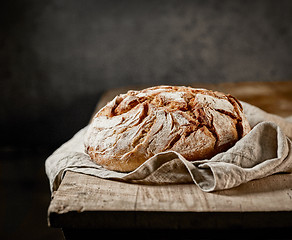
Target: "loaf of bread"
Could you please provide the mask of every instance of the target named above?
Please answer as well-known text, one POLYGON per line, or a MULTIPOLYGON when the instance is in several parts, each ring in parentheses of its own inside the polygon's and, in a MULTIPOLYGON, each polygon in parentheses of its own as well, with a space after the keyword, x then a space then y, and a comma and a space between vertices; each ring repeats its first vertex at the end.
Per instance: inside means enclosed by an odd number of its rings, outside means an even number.
POLYGON ((117 96, 97 113, 94 117, 89 127, 85 137, 85 150, 94 162, 108 169, 123 172, 128 172, 134 170, 151 157, 156 154, 165 151, 175 151, 179 153, 188 160, 192 161, 204 159, 208 159, 220 152, 225 151, 233 145, 250 131, 250 126, 243 113, 242 107, 240 103, 235 97, 218 92, 204 89, 196 89, 189 87, 167 86, 157 86, 138 91, 128 91, 128 93, 117 96))

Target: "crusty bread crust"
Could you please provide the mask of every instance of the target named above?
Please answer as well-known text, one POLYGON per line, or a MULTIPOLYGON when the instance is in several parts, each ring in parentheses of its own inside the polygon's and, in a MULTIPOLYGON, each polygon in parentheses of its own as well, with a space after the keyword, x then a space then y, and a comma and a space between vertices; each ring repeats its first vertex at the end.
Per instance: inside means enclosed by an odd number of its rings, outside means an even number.
POLYGON ((108 169, 123 172, 128 172, 134 170, 151 157, 160 152, 172 150, 178 152, 187 159, 191 161, 210 158, 220 152, 225 151, 233 145, 250 131, 250 127, 243 113, 242 107, 238 100, 232 96, 204 89, 196 89, 189 87, 167 86, 158 86, 145 89, 141 91, 128 91, 128 93, 117 96, 96 114, 88 129, 85 139, 85 150, 94 162, 108 169))

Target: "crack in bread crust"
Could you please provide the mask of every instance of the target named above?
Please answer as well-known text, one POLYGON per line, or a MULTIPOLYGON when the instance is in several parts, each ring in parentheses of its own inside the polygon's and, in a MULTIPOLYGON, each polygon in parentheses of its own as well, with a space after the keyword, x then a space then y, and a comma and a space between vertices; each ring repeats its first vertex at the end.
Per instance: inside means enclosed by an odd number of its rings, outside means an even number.
POLYGON ((249 125, 243 113, 242 107, 239 101, 231 95, 226 95, 220 92, 216 92, 204 89, 196 89, 188 87, 168 86, 157 86, 138 91, 129 91, 116 97, 97 113, 89 127, 85 139, 85 150, 90 156, 93 161, 109 169, 117 171, 127 172, 135 169, 152 156, 162 151, 174 150, 180 153, 187 159, 191 161, 210 158, 219 152, 224 151, 231 147, 238 140, 248 133, 250 129, 249 125))

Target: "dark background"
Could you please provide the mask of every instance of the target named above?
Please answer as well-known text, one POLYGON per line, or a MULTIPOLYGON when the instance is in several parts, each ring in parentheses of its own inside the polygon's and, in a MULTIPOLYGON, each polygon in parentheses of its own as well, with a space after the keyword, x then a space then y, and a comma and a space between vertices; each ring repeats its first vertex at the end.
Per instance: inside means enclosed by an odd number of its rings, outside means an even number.
POLYGON ((132 1, 27 0, 3 1, 0 8, 1 27, 0 32, 0 137, 0 239, 57 239, 62 236, 59 230, 49 229, 46 225, 46 213, 50 198, 49 188, 44 169, 44 161, 59 145, 71 138, 73 134, 86 125, 101 93, 114 87, 143 84, 148 85, 166 84, 185 85, 192 83, 209 83, 251 81, 269 81, 292 80, 292 1, 218 1, 132 1))

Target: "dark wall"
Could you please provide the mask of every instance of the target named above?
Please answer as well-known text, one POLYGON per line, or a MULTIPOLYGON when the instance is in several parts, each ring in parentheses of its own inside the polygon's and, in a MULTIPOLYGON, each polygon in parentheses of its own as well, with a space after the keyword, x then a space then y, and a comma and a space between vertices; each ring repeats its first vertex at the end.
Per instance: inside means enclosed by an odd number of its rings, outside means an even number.
POLYGON ((75 132, 86 124, 98 98, 104 90, 125 85, 145 84, 149 85, 164 84, 186 85, 190 83, 201 82, 290 80, 292 76, 292 1, 203 1, 124 1, 34 0, 8 1, 1 5, 0 66, 0 103, 1 144, 28 146, 34 145, 57 146, 72 136, 75 132))

